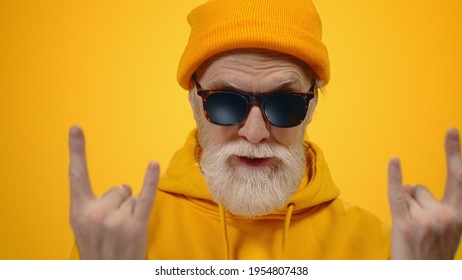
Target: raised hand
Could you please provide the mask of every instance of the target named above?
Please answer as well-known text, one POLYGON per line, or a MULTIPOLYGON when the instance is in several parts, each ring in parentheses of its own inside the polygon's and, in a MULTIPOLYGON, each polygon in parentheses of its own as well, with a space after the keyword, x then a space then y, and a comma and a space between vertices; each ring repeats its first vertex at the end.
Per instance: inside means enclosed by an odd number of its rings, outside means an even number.
POLYGON ((83 132, 80 127, 75 126, 70 129, 69 137, 70 161, 69 173, 71 202, 70 209, 70 222, 74 232, 81 259, 145 259, 146 255, 148 222, 156 191, 159 174, 159 165, 152 161, 147 168, 143 187, 139 196, 132 196, 131 187, 124 185, 113 188, 98 199, 94 197, 89 177, 85 153, 85 142, 83 132))
POLYGON ((402 185, 402 178, 399 160, 395 158, 390 161, 388 173, 388 193, 393 223, 392 228, 392 259, 453 259, 458 247, 462 232, 462 164, 460 146, 460 137, 457 129, 452 129, 447 133, 446 140, 447 178, 444 196, 440 202, 434 198, 428 189, 420 185, 414 186, 402 185))

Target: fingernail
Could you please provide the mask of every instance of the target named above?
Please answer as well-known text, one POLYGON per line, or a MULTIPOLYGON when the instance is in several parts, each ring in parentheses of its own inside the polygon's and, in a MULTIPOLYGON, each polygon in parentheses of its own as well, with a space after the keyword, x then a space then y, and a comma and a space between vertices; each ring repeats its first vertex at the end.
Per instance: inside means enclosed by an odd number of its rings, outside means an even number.
POLYGON ((77 125, 73 125, 70 130, 70 133, 72 137, 77 137, 79 134, 81 130, 81 127, 77 125))
POLYGON ((158 163, 155 161, 150 161, 149 165, 149 169, 152 170, 158 167, 158 163))
POLYGON ((126 184, 122 184, 121 187, 122 188, 123 188, 131 195, 132 194, 132 190, 130 186, 126 184))
POLYGON ((453 137, 457 137, 458 136, 458 132, 457 128, 453 128, 455 127, 451 128, 450 128, 448 132, 449 135, 453 137))

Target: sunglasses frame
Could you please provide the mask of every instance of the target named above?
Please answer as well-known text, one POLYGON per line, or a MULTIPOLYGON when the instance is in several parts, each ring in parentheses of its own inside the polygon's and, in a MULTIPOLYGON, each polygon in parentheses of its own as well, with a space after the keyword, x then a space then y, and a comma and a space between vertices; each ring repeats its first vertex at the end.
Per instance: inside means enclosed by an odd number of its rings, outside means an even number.
POLYGON ((236 91, 228 90, 210 90, 202 89, 201 85, 197 81, 195 76, 193 76, 193 81, 195 85, 197 90, 197 94, 201 97, 202 101, 204 114, 207 120, 212 123, 217 125, 226 126, 231 126, 238 125, 245 121, 250 113, 250 109, 254 106, 259 106, 265 121, 275 127, 284 128, 288 128, 297 126, 301 124, 304 120, 308 109, 309 103, 315 96, 317 89, 315 82, 313 84, 307 93, 300 92, 286 91, 281 91, 269 94, 263 94, 253 95, 236 91), (211 94, 222 93, 237 95, 246 100, 247 107, 245 116, 240 121, 230 124, 223 124, 214 122, 209 116, 207 111, 205 107, 207 99, 211 94), (276 96, 280 96, 281 95, 293 95, 297 96, 302 97, 305 102, 303 118, 295 125, 277 125, 272 122, 267 114, 265 109, 267 100, 276 96))

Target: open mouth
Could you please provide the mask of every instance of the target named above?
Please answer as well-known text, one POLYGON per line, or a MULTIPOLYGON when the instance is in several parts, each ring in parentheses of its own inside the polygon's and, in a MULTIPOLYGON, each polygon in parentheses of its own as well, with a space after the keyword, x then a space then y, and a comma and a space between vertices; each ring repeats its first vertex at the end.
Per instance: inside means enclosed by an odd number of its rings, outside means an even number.
POLYGON ((240 156, 236 156, 236 157, 240 164, 242 164, 251 167, 261 167, 265 166, 270 163, 271 158, 262 158, 252 157, 240 156))

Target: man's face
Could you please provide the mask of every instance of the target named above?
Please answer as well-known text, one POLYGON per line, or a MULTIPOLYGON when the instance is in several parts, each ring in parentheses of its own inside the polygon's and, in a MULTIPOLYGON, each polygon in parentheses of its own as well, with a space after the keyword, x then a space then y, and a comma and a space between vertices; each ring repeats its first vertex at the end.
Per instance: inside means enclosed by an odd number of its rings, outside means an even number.
MULTIPOLYGON (((260 107, 253 105, 247 117, 241 124, 233 126, 222 126, 211 123, 204 116, 201 99, 193 88, 194 101, 192 101, 199 132, 199 142, 203 149, 201 160, 201 167, 212 195, 216 201, 222 204, 231 213, 242 216, 257 216, 269 214, 282 207, 296 190, 303 173, 306 163, 304 148, 302 144, 305 130, 316 104, 316 98, 311 101, 305 121, 296 127, 286 128, 275 127, 268 123, 263 116, 260 107)), ((277 91, 286 90, 298 92, 308 92, 311 86, 310 69, 303 63, 289 56, 267 51, 249 50, 231 52, 212 58, 201 66, 196 73, 197 80, 203 89, 215 90, 224 89, 254 94, 270 94, 277 91)))
MULTIPOLYGON (((273 52, 253 51, 248 51, 234 52, 211 59, 199 68, 197 72, 197 80, 204 89, 233 89, 237 91, 256 94, 269 93, 279 90, 288 90, 307 93, 311 86, 310 69, 303 63, 291 57, 273 52)), ((281 128, 273 127, 266 123, 259 107, 253 106, 245 122, 240 125, 232 126, 221 126, 210 123, 205 118, 203 112, 197 116, 203 124, 213 144, 223 144, 239 138, 244 139, 250 143, 255 144, 264 142, 269 143, 276 143, 286 146, 294 144, 301 130, 305 129, 304 124, 290 128, 281 128)), ((317 101, 311 100, 307 117, 310 118, 317 101)), ((196 94, 197 102, 202 109, 202 101, 196 94)))

